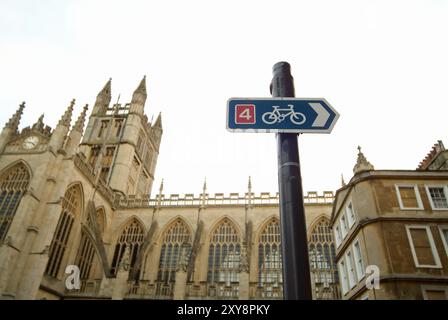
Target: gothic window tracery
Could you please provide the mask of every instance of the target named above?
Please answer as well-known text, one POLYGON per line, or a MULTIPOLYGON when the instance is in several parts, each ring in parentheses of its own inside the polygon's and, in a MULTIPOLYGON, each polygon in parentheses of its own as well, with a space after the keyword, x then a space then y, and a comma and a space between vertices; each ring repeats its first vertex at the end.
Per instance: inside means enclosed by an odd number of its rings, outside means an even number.
POLYGON ((11 224, 15 215, 20 202, 23 195, 27 189, 30 181, 30 176, 26 167, 21 163, 14 166, 2 174, 0 178, 0 243, 5 238, 11 224))
POLYGON ((93 244, 91 240, 84 230, 81 235, 81 239, 79 247, 75 264, 79 267, 80 271, 80 279, 85 280, 89 279, 95 255, 95 249, 93 244))
POLYGON ((282 276, 282 259, 281 252, 280 231, 279 220, 273 217, 270 222, 266 225, 259 238, 258 247, 258 282, 260 287, 269 287, 273 286, 276 287, 281 286, 283 281, 282 276))
POLYGON ((172 296, 172 285, 175 280, 175 275, 180 263, 185 261, 180 261, 182 256, 189 257, 191 252, 192 240, 192 235, 186 224, 180 218, 172 224, 166 232, 163 238, 163 242, 161 246, 161 250, 159 262, 159 266, 157 278, 158 286, 158 295, 167 296, 172 296))
POLYGON ((80 214, 82 207, 82 197, 80 185, 74 185, 67 190, 62 200, 62 212, 50 247, 49 258, 45 273, 50 276, 55 277, 58 275, 64 255, 68 245, 68 242, 75 219, 80 216, 80 214))
POLYGON ((225 218, 216 228, 212 235, 209 249, 208 268, 208 283, 224 283, 229 286, 232 282, 239 282, 239 269, 241 249, 241 243, 240 236, 235 226, 229 219, 225 218))
MULTIPOLYGON (((78 248, 78 251, 75 264, 79 267, 80 271, 80 280, 86 280, 91 279, 92 268, 94 270, 94 264, 96 253, 93 241, 89 236, 85 230, 83 230, 81 236, 80 244, 78 248)), ((99 233, 102 238, 105 226, 105 214, 103 208, 100 208, 95 211, 96 217, 96 221, 98 228, 99 233)), ((86 223, 92 232, 95 232, 94 222, 90 214, 86 218, 86 223)))
POLYGON ((127 246, 129 247, 130 257, 130 274, 131 274, 139 252, 144 240, 144 233, 143 228, 139 222, 134 218, 124 229, 118 239, 116 244, 112 262, 112 273, 115 274, 117 273, 119 265, 123 257, 123 255, 127 246))
POLYGON ((329 224, 329 220, 326 218, 322 218, 314 227, 311 233, 309 241, 309 254, 311 277, 315 287, 316 292, 316 296, 318 299, 327 298, 333 299, 338 297, 336 288, 338 281, 337 268, 335 262, 335 247, 331 230, 329 224))

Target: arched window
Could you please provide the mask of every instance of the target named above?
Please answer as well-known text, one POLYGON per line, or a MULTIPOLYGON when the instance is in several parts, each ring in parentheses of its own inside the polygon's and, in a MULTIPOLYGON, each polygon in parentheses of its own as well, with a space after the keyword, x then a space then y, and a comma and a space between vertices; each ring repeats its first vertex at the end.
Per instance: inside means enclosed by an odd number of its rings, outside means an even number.
POLYGON ((209 249, 208 268, 208 283, 225 283, 228 285, 232 282, 239 282, 239 269, 241 248, 240 237, 235 226, 229 219, 225 218, 215 229, 212 235, 209 249))
POLYGON ((14 217, 21 199, 29 184, 30 176, 26 167, 21 162, 3 173, 0 177, 0 243, 4 240, 14 217))
POLYGON ((132 274, 132 269, 136 261, 139 251, 144 240, 144 233, 143 228, 137 220, 134 219, 125 227, 116 243, 115 250, 112 262, 112 273, 115 274, 117 273, 119 265, 123 257, 126 247, 129 247, 130 251, 130 274, 132 274))
POLYGON ((311 233, 309 243, 309 257, 312 279, 314 283, 317 299, 334 299, 338 297, 338 288, 337 290, 338 279, 337 270, 335 262, 335 247, 329 221, 327 218, 322 218, 314 227, 311 233))
POLYGON ((81 189, 78 184, 69 188, 66 192, 62 200, 62 212, 50 247, 49 258, 46 269, 46 274, 53 277, 57 277, 67 246, 68 240, 76 217, 80 215, 82 204, 82 198, 81 189))
POLYGON ((81 239, 75 264, 79 267, 80 271, 80 280, 88 280, 90 276, 90 272, 92 268, 93 261, 95 254, 95 249, 93 244, 91 240, 85 231, 82 231, 81 239))
POLYGON ((181 257, 184 254, 188 256, 190 255, 192 242, 192 235, 186 224, 181 219, 177 219, 168 229, 164 236, 161 250, 157 280, 158 281, 157 294, 163 296, 172 296, 172 284, 174 283, 176 270, 181 257))
MULTIPOLYGON (((80 280, 89 280, 94 260, 96 253, 94 245, 86 230, 83 230, 81 236, 80 244, 78 248, 78 251, 75 264, 80 268, 80 280)), ((102 236, 104 232, 105 217, 104 216, 104 208, 100 208, 95 211, 96 217, 96 222, 97 222, 100 235, 102 236)), ((87 215, 86 224, 93 233, 95 229, 94 222, 90 214, 87 215)))
POLYGON ((273 217, 267 224, 259 237, 258 246, 258 282, 260 287, 265 287, 266 291, 271 290, 271 286, 276 287, 280 286, 283 282, 282 277, 282 261, 281 250, 280 233, 279 220, 273 217))

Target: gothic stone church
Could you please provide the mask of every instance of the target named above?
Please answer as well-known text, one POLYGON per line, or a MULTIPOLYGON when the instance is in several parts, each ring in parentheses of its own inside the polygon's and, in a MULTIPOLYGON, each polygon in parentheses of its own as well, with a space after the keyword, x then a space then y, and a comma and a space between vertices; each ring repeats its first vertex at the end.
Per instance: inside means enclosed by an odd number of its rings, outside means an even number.
MULTIPOLYGON (((151 193, 163 130, 161 115, 153 124, 149 122, 144 110, 147 95, 145 77, 133 93, 132 102, 124 104, 111 104, 111 80, 99 93, 84 129, 88 108, 87 104, 71 126, 75 101, 68 106, 54 129, 44 124, 42 116, 31 126, 19 130, 19 123, 25 107, 23 102, 4 127, 0 137, 0 299, 282 299, 282 283, 278 194, 252 193, 250 178, 245 194, 208 194, 206 184, 199 194, 163 195, 163 186, 151 193), (79 267, 79 287, 66 284, 71 264, 79 267)), ((313 293, 315 299, 338 299, 340 295, 335 260, 335 249, 329 223, 334 196, 332 192, 308 192, 305 203, 313 293)))

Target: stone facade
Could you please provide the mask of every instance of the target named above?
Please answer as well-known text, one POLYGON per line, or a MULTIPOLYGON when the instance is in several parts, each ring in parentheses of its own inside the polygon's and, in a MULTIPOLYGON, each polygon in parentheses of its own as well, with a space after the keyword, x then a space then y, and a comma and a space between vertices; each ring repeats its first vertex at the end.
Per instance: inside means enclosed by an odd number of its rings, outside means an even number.
MULTIPOLYGON (((250 180, 245 194, 207 194, 206 183, 200 194, 164 195, 162 184, 155 196, 151 195, 163 130, 161 114, 153 124, 149 122, 144 110, 147 95, 145 77, 134 92, 131 103, 111 105, 111 80, 100 90, 88 120, 87 105, 70 129, 75 100, 68 106, 54 130, 43 124, 43 116, 32 126, 19 131, 18 126, 26 104, 21 105, 5 126, 0 135, 0 299, 279 299, 282 293, 278 194, 253 194, 250 180), (67 288, 66 266, 78 265, 80 274, 80 288, 67 288)), ((338 299, 339 293, 333 239, 329 227, 333 199, 333 192, 309 192, 305 198, 306 219, 309 236, 314 299, 338 299)))
POLYGON ((448 299, 448 171, 446 171, 446 151, 440 141, 416 170, 376 170, 366 159, 360 150, 357 164, 354 169, 354 175, 348 184, 337 190, 331 222, 335 237, 337 249, 337 258, 343 299, 448 299), (375 287, 372 274, 379 271, 379 285, 375 287))

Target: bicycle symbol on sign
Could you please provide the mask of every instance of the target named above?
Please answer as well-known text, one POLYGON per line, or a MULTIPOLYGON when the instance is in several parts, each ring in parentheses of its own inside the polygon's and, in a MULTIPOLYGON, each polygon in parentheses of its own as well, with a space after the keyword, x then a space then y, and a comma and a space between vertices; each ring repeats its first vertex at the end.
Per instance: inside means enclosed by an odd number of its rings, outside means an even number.
POLYGON ((267 124, 281 123, 285 118, 289 116, 291 122, 297 125, 301 125, 301 124, 305 123, 306 119, 305 115, 299 112, 294 112, 294 106, 288 103, 289 108, 285 108, 281 109, 280 106, 273 106, 273 111, 264 113, 262 117, 263 122, 267 124))

